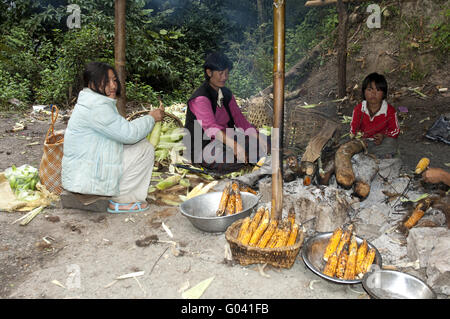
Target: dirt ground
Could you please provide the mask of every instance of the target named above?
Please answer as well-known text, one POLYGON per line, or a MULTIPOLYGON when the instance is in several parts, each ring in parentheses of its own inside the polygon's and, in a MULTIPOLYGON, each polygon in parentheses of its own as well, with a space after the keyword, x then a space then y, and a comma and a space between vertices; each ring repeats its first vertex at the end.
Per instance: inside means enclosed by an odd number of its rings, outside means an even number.
MULTIPOLYGON (((369 298, 360 284, 351 286, 332 283, 319 277, 309 270, 299 255, 292 269, 279 270, 268 266, 261 271, 256 265, 243 267, 238 264, 224 262, 226 240, 224 234, 212 234, 199 231, 175 208, 152 205, 150 211, 142 214, 117 215, 62 209, 58 202, 53 207, 49 207, 26 226, 11 223, 22 215, 18 212, 10 213, 0 212, 0 298, 6 299, 41 298, 57 299, 68 298, 124 298, 179 299, 183 290, 211 277, 215 278, 201 297, 207 299, 237 298, 264 299, 268 298, 321 299, 365 299, 369 298), (175 251, 169 243, 157 243, 142 247, 137 245, 136 241, 155 234, 162 241, 173 241, 177 243, 175 251), (115 281, 115 277, 144 270, 143 276, 115 281), (162 228, 162 222, 175 234, 171 239, 162 228), (51 244, 46 244, 44 238, 51 244)), ((407 106, 409 110, 408 116, 403 120, 400 150, 405 172, 411 172, 421 156, 430 156, 432 165, 448 169, 445 164, 450 162, 450 146, 443 143, 430 141, 423 137, 426 130, 437 119, 438 115, 449 111, 450 97, 439 97, 429 100, 408 97, 395 102, 395 106, 407 106)), ((29 111, 23 114, 13 113, 0 113, 0 171, 14 165, 29 164, 38 168, 42 154, 43 140, 50 123, 48 116, 41 119, 32 119, 29 111), (16 133, 8 132, 18 120, 24 120, 27 128, 16 133)), ((67 125, 59 120, 56 129, 62 129, 67 125)), ((351 109, 343 109, 344 114, 351 115, 351 109)))

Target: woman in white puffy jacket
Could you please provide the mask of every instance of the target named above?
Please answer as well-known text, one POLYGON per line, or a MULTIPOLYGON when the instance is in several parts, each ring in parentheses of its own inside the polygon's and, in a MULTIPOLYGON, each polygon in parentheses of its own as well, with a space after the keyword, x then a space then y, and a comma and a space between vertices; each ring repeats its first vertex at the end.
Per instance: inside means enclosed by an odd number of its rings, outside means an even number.
POLYGON ((155 122, 161 121, 164 116, 163 108, 153 110, 147 115, 132 121, 128 121, 118 113, 116 105, 116 97, 120 95, 121 84, 113 67, 101 62, 92 62, 87 65, 83 75, 84 83, 84 88, 79 94, 78 99, 65 132, 64 143, 64 154, 62 162, 62 184, 64 189, 74 193, 112 196, 109 206, 108 211, 112 213, 133 212, 145 211, 149 207, 146 199, 154 162, 154 148, 145 137, 153 130, 155 122))

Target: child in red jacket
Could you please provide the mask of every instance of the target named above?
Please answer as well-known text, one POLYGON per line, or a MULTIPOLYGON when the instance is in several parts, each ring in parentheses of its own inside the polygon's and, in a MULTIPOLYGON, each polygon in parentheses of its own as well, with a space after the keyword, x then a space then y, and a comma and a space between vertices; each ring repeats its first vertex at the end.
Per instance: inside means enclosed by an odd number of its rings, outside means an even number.
POLYGON ((354 136, 360 132, 367 145, 369 153, 373 154, 380 158, 391 158, 397 154, 398 150, 398 143, 397 138, 399 134, 400 130, 397 117, 397 113, 394 107, 386 102, 387 93, 388 87, 387 82, 384 76, 377 73, 370 73, 364 80, 362 86, 362 95, 364 100, 355 107, 353 111, 350 133, 354 136))

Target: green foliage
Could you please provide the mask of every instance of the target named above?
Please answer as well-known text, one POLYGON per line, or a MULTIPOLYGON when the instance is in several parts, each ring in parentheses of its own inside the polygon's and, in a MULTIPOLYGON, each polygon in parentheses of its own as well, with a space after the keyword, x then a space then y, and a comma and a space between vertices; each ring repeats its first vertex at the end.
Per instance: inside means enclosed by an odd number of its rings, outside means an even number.
POLYGON ((431 41, 433 46, 438 48, 442 55, 448 57, 448 53, 450 49, 450 5, 447 3, 446 7, 441 11, 442 17, 442 21, 439 22, 433 25, 433 31, 431 35, 431 41))
POLYGON ((0 109, 5 109, 10 106, 8 100, 13 98, 18 99, 21 103, 21 107, 30 102, 30 90, 31 86, 29 81, 26 79, 22 79, 20 75, 18 74, 11 75, 6 71, 0 69, 0 109))

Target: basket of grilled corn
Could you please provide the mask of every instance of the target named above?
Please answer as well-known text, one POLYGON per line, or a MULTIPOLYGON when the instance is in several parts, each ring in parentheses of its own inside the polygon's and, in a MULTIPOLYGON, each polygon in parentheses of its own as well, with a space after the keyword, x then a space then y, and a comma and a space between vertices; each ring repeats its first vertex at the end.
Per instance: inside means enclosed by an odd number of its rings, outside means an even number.
POLYGON ((295 214, 290 214, 285 218, 279 221, 274 219, 271 219, 269 209, 263 207, 259 207, 253 217, 248 217, 235 221, 226 231, 225 236, 230 246, 233 258, 242 265, 246 265, 258 263, 266 263, 279 268, 291 268, 295 261, 303 242, 304 236, 304 228, 295 222, 295 214))
POLYGON ((369 271, 374 264, 381 268, 382 264, 382 259, 377 249, 368 241, 355 235, 353 225, 349 225, 347 228, 339 227, 332 232, 322 233, 308 239, 303 250, 302 255, 305 264, 315 273, 324 278, 335 282, 352 284, 361 282, 362 277, 369 271))

